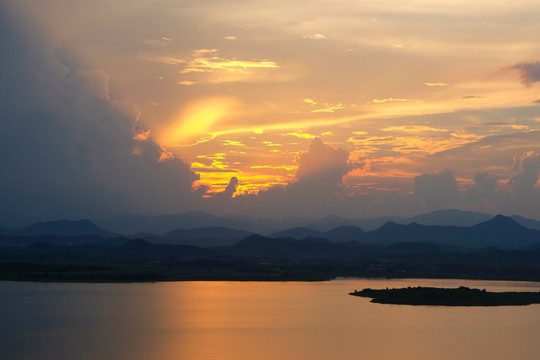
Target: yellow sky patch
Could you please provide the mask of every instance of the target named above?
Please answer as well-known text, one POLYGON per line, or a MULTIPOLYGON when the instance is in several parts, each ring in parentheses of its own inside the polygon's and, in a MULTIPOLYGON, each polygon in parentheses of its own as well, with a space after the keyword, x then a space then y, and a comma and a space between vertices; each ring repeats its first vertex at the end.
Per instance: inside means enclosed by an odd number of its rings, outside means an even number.
POLYGON ((428 126, 412 125, 406 125, 404 126, 397 126, 389 127, 381 129, 381 131, 390 132, 416 132, 414 133, 421 132, 448 132, 448 130, 446 129, 436 128, 428 126))

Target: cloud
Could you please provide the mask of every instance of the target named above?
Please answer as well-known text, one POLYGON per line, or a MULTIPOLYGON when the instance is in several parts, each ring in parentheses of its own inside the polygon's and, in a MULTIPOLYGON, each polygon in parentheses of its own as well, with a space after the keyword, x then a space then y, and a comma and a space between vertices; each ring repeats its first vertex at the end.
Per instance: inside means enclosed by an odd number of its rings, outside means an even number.
POLYGON ((373 99, 371 102, 371 103, 376 104, 380 104, 390 102, 406 102, 410 101, 409 99, 399 98, 385 98, 383 99, 373 99))
POLYGON ((415 133, 420 132, 448 132, 448 130, 446 129, 435 128, 433 127, 421 125, 410 125, 406 126, 394 126, 381 129, 381 131, 390 132, 411 132, 415 133))
POLYGON ((535 62, 522 62, 511 66, 511 69, 518 70, 520 74, 520 78, 523 84, 529 86, 535 83, 540 81, 540 60, 535 62))
POLYGON ((318 109, 312 110, 311 113, 332 113, 336 111, 337 110, 341 110, 345 108, 345 106, 341 103, 334 105, 329 104, 325 104, 324 103, 325 107, 318 109))
POLYGON ((306 39, 310 39, 317 40, 326 39, 326 36, 320 33, 316 33, 312 34, 307 34, 302 36, 302 38, 306 39))
POLYGON ((538 181, 538 176, 540 172, 540 153, 536 150, 514 155, 514 159, 513 169, 519 173, 510 179, 510 184, 514 192, 520 194, 528 193, 531 192, 538 181))
POLYGON ((307 133, 295 132, 290 132, 282 135, 287 136, 294 136, 299 138, 308 139, 312 139, 316 138, 316 136, 312 134, 307 133))
POLYGON ((183 64, 186 63, 186 60, 182 59, 172 56, 154 56, 150 54, 146 54, 142 53, 138 57, 144 60, 156 62, 164 64, 173 65, 183 64))
POLYGON ((348 151, 344 149, 337 149, 323 142, 318 138, 314 138, 311 142, 307 151, 299 153, 296 159, 298 164, 294 181, 285 186, 273 186, 265 190, 260 190, 258 194, 238 195, 234 199, 235 210, 242 213, 256 213, 271 216, 292 216, 300 214, 309 215, 321 215, 331 213, 338 213, 344 210, 345 187, 342 178, 350 171, 356 168, 360 165, 350 161, 348 151))
POLYGON ((312 181, 314 180, 331 184, 340 184, 344 175, 352 169, 348 162, 349 154, 345 149, 334 149, 329 145, 325 144, 318 138, 314 138, 311 143, 307 152, 302 153, 296 158, 299 166, 296 172, 295 177, 300 181, 312 181))
POLYGON ((140 112, 133 104, 116 100, 110 95, 109 78, 103 71, 84 70, 79 66, 69 69, 52 56, 54 52, 47 46, 52 43, 34 34, 46 35, 17 18, 0 17, 0 35, 3 45, 0 52, 3 62, 0 73, 0 107, 2 115, 0 119, 0 163, 7 172, 3 172, 0 189, 1 208, 0 219, 13 225, 38 220, 90 217, 99 218, 126 213, 162 213, 182 211, 198 207, 200 196, 193 192, 192 185, 199 177, 183 160, 173 157, 153 141, 150 134, 138 120, 140 112))
POLYGON ((484 96, 468 95, 464 96, 460 96, 460 99, 481 99, 485 98, 484 96))
POLYGON ((216 55, 219 49, 198 49, 193 52, 193 59, 187 63, 187 67, 180 72, 183 74, 193 72, 211 72, 217 70, 244 72, 248 69, 275 68, 279 68, 278 64, 272 61, 263 59, 264 60, 241 60, 224 58, 216 55))
POLYGON ((415 189, 414 193, 430 210, 450 208, 456 202, 458 195, 457 181, 450 170, 444 170, 440 172, 425 174, 415 177, 414 182, 415 189))
POLYGON ((195 85, 201 83, 201 81, 196 81, 184 80, 182 81, 178 81, 177 84, 186 86, 190 86, 195 85))
POLYGON ((474 184, 466 190, 466 197, 468 202, 473 206, 477 207, 488 206, 492 205, 499 183, 497 176, 493 176, 486 172, 479 171, 473 176, 474 184))
POLYGON ((431 83, 432 82, 427 82, 423 84, 427 85, 425 86, 434 87, 441 87, 446 86, 449 84, 441 82, 431 83))
POLYGON ((237 191, 238 186, 239 182, 237 177, 231 177, 229 182, 227 186, 223 191, 216 194, 215 197, 231 198, 237 191))

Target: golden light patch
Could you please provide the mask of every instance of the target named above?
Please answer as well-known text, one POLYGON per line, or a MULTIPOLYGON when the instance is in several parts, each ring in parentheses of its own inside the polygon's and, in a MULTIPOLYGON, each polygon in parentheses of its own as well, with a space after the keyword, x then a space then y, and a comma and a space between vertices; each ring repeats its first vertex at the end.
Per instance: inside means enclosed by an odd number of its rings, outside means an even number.
POLYGON ((316 138, 316 136, 312 134, 306 133, 294 132, 290 132, 283 135, 288 136, 294 136, 299 138, 308 139, 312 139, 316 138))
POLYGON ((397 126, 389 127, 381 129, 381 131, 390 132, 448 132, 448 130, 447 129, 435 128, 429 126, 413 125, 410 125, 406 126, 397 126))
POLYGON ((178 81, 177 84, 186 86, 190 86, 201 83, 200 81, 193 81, 186 80, 182 81, 178 81))
POLYGON ((173 153, 169 152, 170 151, 163 150, 160 155, 159 159, 157 160, 160 162, 165 162, 165 161, 173 159, 174 157, 173 153))
POLYGON ((433 82, 427 82, 423 84, 427 85, 425 86, 434 87, 441 87, 449 85, 447 83, 439 82, 431 83, 433 82))
POLYGON ((341 110, 345 108, 345 106, 341 103, 334 105, 325 104, 325 107, 323 108, 312 110, 311 113, 332 113, 336 111, 337 110, 341 110))
POLYGON ((254 169, 267 169, 282 170, 292 171, 297 169, 298 167, 299 166, 289 165, 290 166, 284 165, 273 166, 271 165, 256 165, 249 168, 254 169))
MULTIPOLYGON (((276 176, 276 174, 267 174, 253 173, 248 171, 240 174, 235 174, 239 181, 236 195, 243 194, 251 194, 256 193, 261 190, 265 190, 273 186, 280 185, 280 186, 288 184, 290 179, 286 176, 276 176)), ((232 175, 231 173, 223 172, 203 172, 199 174, 200 176, 200 183, 210 187, 209 194, 214 194, 224 190, 228 184, 232 175)))
POLYGON ((223 140, 222 143, 223 145, 228 146, 237 146, 242 147, 246 145, 240 141, 227 140, 223 140))
POLYGON ((282 144, 274 143, 270 141, 265 141, 261 142, 266 146, 271 147, 280 147, 284 145, 282 144))
POLYGON ((315 33, 313 34, 307 34, 302 36, 302 38, 307 39, 317 40, 326 39, 326 36, 320 33, 315 33))
POLYGON ((133 138, 135 140, 139 141, 143 141, 147 140, 150 136, 150 130, 146 131, 143 131, 136 134, 133 138))
POLYGON ((158 141, 162 146, 178 146, 195 144, 202 139, 212 138, 211 130, 213 125, 226 117, 232 109, 234 104, 234 100, 227 98, 210 98, 193 104, 185 111, 180 114, 173 124, 166 128, 159 134, 158 141))
POLYGON ((186 68, 180 71, 180 73, 184 74, 192 72, 212 72, 215 70, 224 70, 233 72, 238 71, 242 72, 252 68, 277 68, 280 66, 273 61, 265 59, 257 60, 244 60, 230 59, 217 56, 217 49, 200 49, 193 52, 193 59, 187 64, 186 68), (209 58, 208 55, 212 55, 209 58))

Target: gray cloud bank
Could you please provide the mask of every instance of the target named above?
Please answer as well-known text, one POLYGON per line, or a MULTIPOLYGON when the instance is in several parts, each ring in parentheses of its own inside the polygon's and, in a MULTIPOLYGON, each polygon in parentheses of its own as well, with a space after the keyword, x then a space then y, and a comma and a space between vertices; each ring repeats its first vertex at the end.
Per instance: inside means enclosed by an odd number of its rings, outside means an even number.
POLYGON ((52 49, 47 47, 48 41, 40 37, 38 28, 19 22, 15 13, 2 12, 0 23, 0 38, 2 65, 0 69, 0 163, 3 169, 0 190, 0 218, 3 223, 16 223, 20 221, 66 217, 103 217, 123 213, 150 213, 189 210, 195 206, 200 196, 192 191, 192 182, 199 178, 184 161, 177 158, 159 162, 163 150, 152 140, 136 140, 138 109, 132 104, 116 101, 109 96, 108 76, 100 71, 70 69, 58 62, 52 49))

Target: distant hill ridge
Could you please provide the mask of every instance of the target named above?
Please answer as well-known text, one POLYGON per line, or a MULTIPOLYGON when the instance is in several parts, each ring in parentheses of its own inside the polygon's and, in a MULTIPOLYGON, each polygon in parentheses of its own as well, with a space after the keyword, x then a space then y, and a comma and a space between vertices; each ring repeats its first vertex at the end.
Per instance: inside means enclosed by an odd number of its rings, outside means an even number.
POLYGON ((105 237, 117 236, 98 227, 91 221, 87 219, 77 220, 78 221, 61 220, 45 222, 39 222, 21 230, 15 232, 16 235, 28 236, 45 235, 71 236, 92 235, 99 235, 105 237))
MULTIPOLYGON (((345 242, 352 241, 381 246, 402 242, 416 242, 436 244, 440 246, 453 246, 470 248, 497 247, 504 249, 515 249, 530 246, 540 246, 540 230, 523 227, 518 221, 525 222, 530 226, 540 223, 534 220, 500 215, 492 217, 481 213, 462 212, 458 210, 446 210, 434 212, 411 218, 419 221, 435 223, 452 223, 445 216, 456 221, 465 217, 474 218, 474 222, 487 217, 486 221, 467 226, 443 225, 433 225, 394 219, 403 223, 388 221, 374 230, 366 231, 355 225, 340 226, 324 231, 318 230, 308 227, 294 227, 279 231, 262 235, 273 238, 311 239, 324 239, 334 242, 345 242)), ((192 245, 204 247, 227 246, 234 244, 257 232, 220 225, 215 227, 211 220, 206 226, 187 229, 177 228, 158 236, 154 233, 140 234, 130 238, 139 238, 155 243, 192 245)), ((80 220, 76 221, 60 220, 34 224, 24 229, 14 231, 6 235, 31 236, 53 235, 66 236, 97 235, 103 237, 118 236, 102 229, 89 220, 80 220)), ((192 224, 200 224, 194 219, 219 219, 219 222, 234 223, 230 218, 221 217, 200 212, 192 212, 188 214, 152 218, 153 226, 171 219, 193 220, 192 224)), ((341 222, 346 218, 334 217, 326 217, 323 221, 337 220, 341 222)), ((244 217, 238 224, 250 221, 248 217, 244 217)), ((314 219, 305 219, 312 222, 314 219)))
MULTIPOLYGON (((424 225, 453 226, 472 226, 491 219, 493 215, 453 209, 435 211, 408 218, 393 216, 386 216, 375 218, 366 218, 354 219, 333 215, 319 218, 303 217, 277 219, 243 216, 209 214, 201 211, 194 211, 178 214, 155 216, 125 216, 109 220, 104 220, 97 222, 100 227, 111 232, 126 235, 132 235, 142 233, 164 235, 176 229, 191 229, 211 227, 224 227, 267 235, 273 235, 279 232, 297 228, 306 228, 322 232, 327 232, 333 229, 346 226, 354 226, 366 231, 376 230, 389 221, 399 224, 405 224, 416 223, 424 225)), ((540 221, 513 215, 512 219, 525 227, 540 230, 540 221)))

